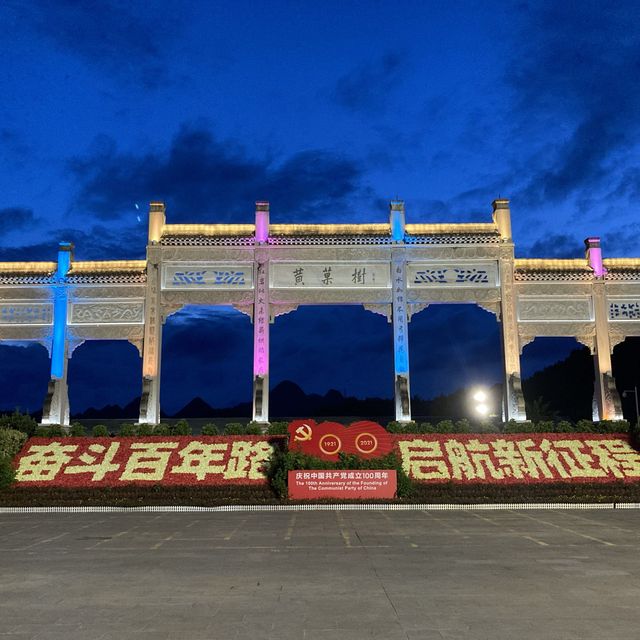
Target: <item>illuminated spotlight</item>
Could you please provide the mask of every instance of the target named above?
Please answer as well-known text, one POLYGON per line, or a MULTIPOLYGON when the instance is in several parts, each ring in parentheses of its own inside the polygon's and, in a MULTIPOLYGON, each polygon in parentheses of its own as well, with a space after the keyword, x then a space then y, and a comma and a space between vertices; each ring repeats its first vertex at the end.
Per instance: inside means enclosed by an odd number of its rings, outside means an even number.
POLYGON ((475 408, 478 413, 483 416, 484 416, 488 415, 489 411, 489 406, 483 403, 482 404, 478 404, 475 408))
POLYGON ((487 394, 485 391, 481 390, 477 390, 472 397, 473 397, 473 400, 477 402, 482 403, 486 402, 487 398, 487 394))

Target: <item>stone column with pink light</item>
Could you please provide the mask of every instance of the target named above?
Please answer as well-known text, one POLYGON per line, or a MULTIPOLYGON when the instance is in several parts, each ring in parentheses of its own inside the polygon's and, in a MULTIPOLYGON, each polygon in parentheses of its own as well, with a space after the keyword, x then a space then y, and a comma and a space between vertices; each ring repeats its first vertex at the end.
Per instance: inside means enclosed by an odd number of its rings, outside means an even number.
POLYGON ((269 231, 269 202, 257 202, 255 214, 255 288, 253 320, 254 326, 253 394, 253 406, 252 417, 253 421, 266 425, 269 421, 269 328, 270 320, 269 297, 269 255, 266 249, 269 231))
POLYGON ((599 237, 590 237, 585 240, 586 256, 589 265, 593 271, 593 309, 595 325, 595 335, 593 359, 595 376, 594 382, 593 420, 617 420, 622 419, 622 410, 620 397, 616 387, 613 375, 611 357, 612 347, 609 335, 608 309, 605 282, 607 271, 604 265, 601 246, 599 237))

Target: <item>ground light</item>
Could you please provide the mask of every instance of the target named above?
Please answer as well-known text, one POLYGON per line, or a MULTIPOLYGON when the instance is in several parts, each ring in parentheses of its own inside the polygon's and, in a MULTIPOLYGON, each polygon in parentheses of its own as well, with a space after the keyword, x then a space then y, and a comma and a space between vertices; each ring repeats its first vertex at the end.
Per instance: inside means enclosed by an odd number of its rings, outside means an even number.
POLYGON ((473 402, 473 413, 483 418, 489 417, 491 412, 490 401, 490 397, 487 391, 482 388, 477 388, 472 391, 471 398, 473 402))

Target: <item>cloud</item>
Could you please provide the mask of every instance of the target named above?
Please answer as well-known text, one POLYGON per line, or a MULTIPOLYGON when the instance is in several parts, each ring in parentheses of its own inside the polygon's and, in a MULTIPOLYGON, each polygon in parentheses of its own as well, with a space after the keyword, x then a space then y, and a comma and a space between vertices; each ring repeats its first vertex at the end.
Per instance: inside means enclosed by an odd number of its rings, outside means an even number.
POLYGON ((20 231, 32 225, 35 221, 33 210, 21 207, 7 207, 0 209, 0 237, 14 231, 20 231))
POLYGON ((145 224, 140 223, 135 226, 122 226, 116 229, 100 225, 96 225, 84 230, 66 228, 55 230, 49 233, 51 240, 0 248, 0 261, 53 261, 57 260, 58 243, 62 241, 73 243, 75 247, 74 256, 76 260, 144 259, 147 239, 147 230, 145 224))
POLYGON ((164 53, 168 42, 174 37, 182 22, 178 12, 171 9, 171 5, 163 4, 162 9, 154 10, 154 4, 138 5, 117 0, 102 0, 98 2, 79 2, 75 0, 34 0, 28 3, 19 3, 14 10, 18 13, 18 22, 50 41, 59 49, 76 56, 112 75, 134 78, 148 88, 157 88, 166 81, 167 67, 164 53))
POLYGON ((149 151, 139 154, 119 152, 113 142, 105 138, 99 139, 87 156, 73 159, 68 166, 80 185, 72 211, 92 214, 103 220, 115 219, 132 212, 135 204, 157 199, 166 201, 171 221, 215 220, 220 222, 251 219, 254 201, 268 198, 276 215, 300 216, 310 221, 327 210, 337 210, 344 218, 349 212, 349 198, 361 190, 363 168, 355 161, 343 155, 329 151, 313 149, 300 152, 277 164, 270 159, 252 157, 240 146, 232 141, 218 140, 205 126, 182 126, 166 151, 149 151))
POLYGON ((537 240, 532 245, 523 248, 523 253, 525 257, 538 258, 580 258, 585 256, 585 249, 584 244, 575 237, 564 234, 550 234, 537 240))
POLYGON ((399 85, 402 79, 402 72, 406 64, 405 57, 397 52, 390 52, 378 59, 360 66, 341 77, 337 82, 333 91, 332 96, 336 103, 347 110, 354 112, 374 112, 383 110, 390 93, 399 85))
POLYGON ((640 124, 637 115, 640 111, 640 85, 632 80, 637 76, 640 60, 637 34, 628 27, 640 21, 640 3, 615 3, 605 7, 599 2, 559 3, 550 1, 523 6, 523 24, 506 77, 516 96, 515 115, 528 124, 528 136, 534 130, 547 130, 545 139, 556 136, 547 152, 529 165, 530 175, 519 195, 522 200, 534 204, 565 199, 576 193, 600 188, 617 174, 619 163, 609 162, 615 154, 628 152, 637 141, 640 124))

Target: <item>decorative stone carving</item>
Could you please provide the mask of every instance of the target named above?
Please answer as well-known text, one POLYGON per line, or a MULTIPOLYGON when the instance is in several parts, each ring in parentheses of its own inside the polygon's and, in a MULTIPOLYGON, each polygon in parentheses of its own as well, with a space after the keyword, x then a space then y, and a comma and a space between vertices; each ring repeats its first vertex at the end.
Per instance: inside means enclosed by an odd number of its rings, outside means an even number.
POLYGON ((497 262, 472 263, 456 262, 458 263, 409 262, 407 268, 408 288, 412 288, 476 287, 496 287, 498 281, 497 262))
POLYGON ((589 348, 591 354, 593 355, 595 352, 595 334, 587 334, 583 335, 576 335, 575 337, 576 341, 585 346, 589 348))
POLYGON ((83 302, 82 303, 74 302, 71 307, 71 311, 69 324, 108 324, 113 323, 120 324, 136 324, 144 322, 144 308, 143 301, 135 302, 121 301, 115 302, 99 301, 83 302))
POLYGON ((603 376, 603 382, 605 410, 605 415, 604 419, 619 420, 623 419, 623 416, 620 397, 617 390, 613 376, 609 373, 605 373, 603 376))
POLYGON ((589 321, 593 320, 593 309, 589 298, 558 299, 548 298, 541 299, 537 298, 529 298, 521 295, 518 299, 518 318, 520 322, 541 321, 589 321))
POLYGON ((253 316, 254 304, 233 304, 232 307, 238 311, 250 317, 251 322, 253 322, 253 316))
POLYGON ((501 307, 500 300, 494 300, 496 301, 475 302, 478 306, 486 311, 495 315, 499 322, 501 315, 501 307))
POLYGON ((273 322, 276 317, 290 313, 298 309, 299 305, 295 304, 276 304, 272 303, 270 306, 270 314, 271 322, 273 322))
POLYGON ((118 285, 86 286, 70 286, 70 299, 74 302, 91 302, 128 301, 131 299, 138 301, 144 300, 146 288, 146 285, 136 285, 128 286, 118 285))
POLYGON ((627 333, 624 327, 609 324, 609 334, 611 349, 611 353, 615 347, 626 339, 627 333))
POLYGON ((608 304, 608 316, 610 321, 640 321, 640 300, 626 299, 614 299, 616 300, 609 299, 608 304))
POLYGON ((378 304, 372 304, 368 303, 362 305, 365 310, 386 317, 388 322, 392 322, 392 305, 384 303, 378 304))
POLYGON ((53 305, 48 302, 11 302, 7 301, 0 304, 0 325, 51 325, 53 321, 53 305))
MULTIPOLYGON (((407 313, 408 321, 411 321, 412 317, 416 314, 422 311, 428 307, 430 303, 408 303, 407 306, 407 313)), ((390 322, 390 320, 392 319, 388 318, 390 322)))
POLYGON ((162 272, 162 290, 169 290, 212 289, 221 290, 252 289, 254 285, 253 280, 253 263, 237 263, 233 264, 208 262, 206 263, 198 263, 175 265, 163 265, 162 272))

